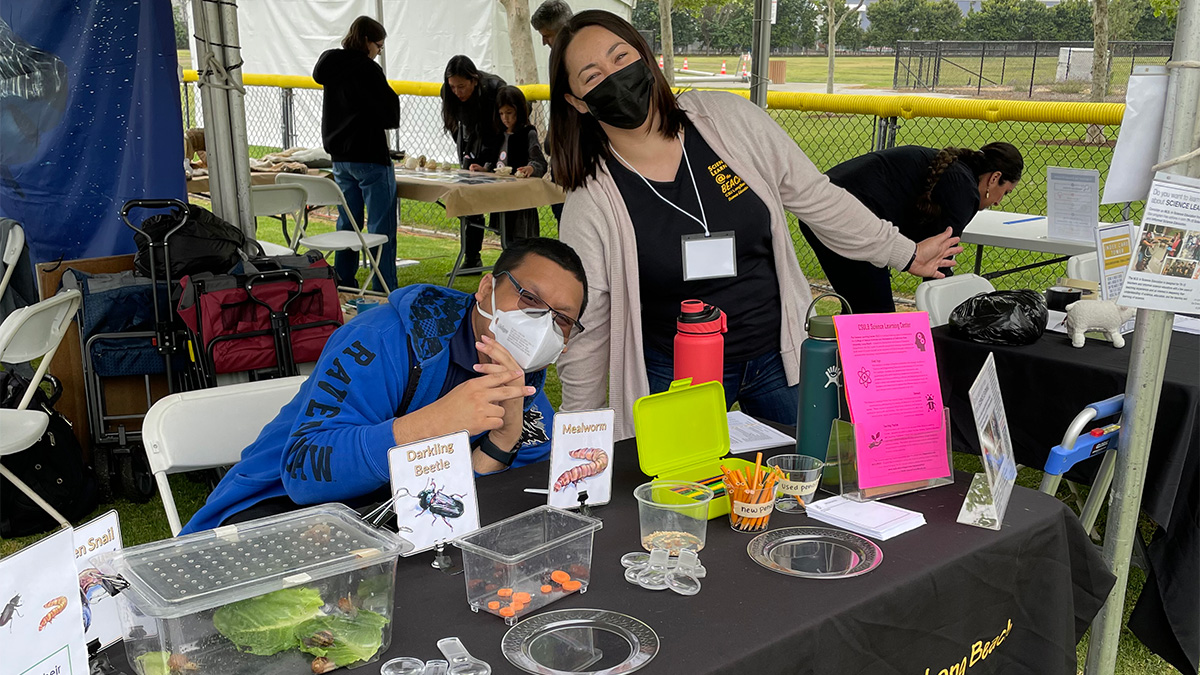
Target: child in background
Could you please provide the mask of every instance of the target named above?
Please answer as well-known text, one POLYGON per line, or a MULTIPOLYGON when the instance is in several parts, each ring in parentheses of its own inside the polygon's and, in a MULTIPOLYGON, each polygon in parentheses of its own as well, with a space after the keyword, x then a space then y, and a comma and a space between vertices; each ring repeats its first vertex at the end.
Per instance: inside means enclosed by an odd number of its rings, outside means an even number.
MULTIPOLYGON (((537 130, 529 121, 529 106, 521 90, 513 86, 505 86, 497 92, 498 113, 505 130, 504 138, 496 164, 492 169, 511 167, 513 176, 540 178, 546 173, 547 164, 541 149, 537 130)), ((501 214, 493 214, 491 222, 498 223, 497 216, 505 218, 505 237, 502 243, 505 247, 513 240, 541 236, 537 209, 530 208, 501 214)))

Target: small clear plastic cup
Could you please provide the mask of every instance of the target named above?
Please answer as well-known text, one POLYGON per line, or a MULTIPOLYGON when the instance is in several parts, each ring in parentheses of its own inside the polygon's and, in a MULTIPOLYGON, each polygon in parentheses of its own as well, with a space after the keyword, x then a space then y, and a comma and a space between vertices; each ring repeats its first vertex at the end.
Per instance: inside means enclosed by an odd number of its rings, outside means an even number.
POLYGON ((633 491, 638 503, 641 540, 642 546, 648 551, 658 548, 668 549, 671 556, 677 556, 681 550, 700 551, 705 545, 709 503, 713 497, 713 491, 708 487, 698 483, 683 481, 655 480, 640 486, 633 491))

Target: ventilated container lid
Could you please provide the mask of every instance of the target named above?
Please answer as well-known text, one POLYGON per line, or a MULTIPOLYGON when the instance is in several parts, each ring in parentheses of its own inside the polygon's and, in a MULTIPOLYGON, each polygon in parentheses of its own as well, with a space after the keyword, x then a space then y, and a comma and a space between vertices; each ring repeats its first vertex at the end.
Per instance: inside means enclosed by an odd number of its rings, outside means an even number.
POLYGON ((412 549, 413 545, 394 533, 369 526, 352 509, 337 503, 317 506, 95 556, 91 560, 105 573, 120 575, 131 585, 125 591, 140 611, 154 618, 176 618, 286 588, 300 585, 394 559, 412 549))

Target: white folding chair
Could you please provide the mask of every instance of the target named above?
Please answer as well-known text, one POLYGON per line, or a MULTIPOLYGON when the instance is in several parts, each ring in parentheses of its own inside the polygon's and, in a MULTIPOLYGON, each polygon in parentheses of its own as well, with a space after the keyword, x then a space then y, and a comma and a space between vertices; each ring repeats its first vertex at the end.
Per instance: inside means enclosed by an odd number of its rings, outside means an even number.
POLYGON ((302 185, 286 184, 251 185, 251 205, 252 213, 256 218, 260 216, 276 216, 281 218, 284 235, 289 247, 259 240, 259 244, 267 255, 278 255, 294 252, 300 233, 299 229, 307 204, 308 194, 302 185), (289 214, 293 217, 297 230, 295 237, 291 238, 287 237, 286 221, 289 214))
POLYGON ((1091 252, 1070 257, 1067 261, 1067 277, 1074 279, 1090 281, 1100 283, 1100 275, 1098 259, 1096 252, 1091 252))
POLYGON ((11 228, 1 258, 4 268, 3 276, 0 280, 0 298, 2 298, 10 282, 25 245, 25 236, 23 228, 15 223, 11 228))
MULTIPOLYGON (((28 409, 36 389, 46 373, 69 325, 77 312, 81 301, 81 292, 67 289, 53 297, 14 311, 0 324, 0 362, 12 365, 25 363, 42 358, 16 409, 0 409, 0 456, 12 454, 28 449, 40 439, 47 428, 49 419, 44 411, 28 409)), ((63 527, 70 527, 70 523, 55 509, 9 470, 0 464, 0 474, 35 502, 63 527)))
POLYGON ((948 323, 951 312, 964 301, 979 294, 996 290, 988 280, 973 274, 962 274, 949 277, 921 282, 916 289, 916 304, 919 311, 925 311, 929 313, 931 328, 948 323))
POLYGON ((182 526, 169 484, 168 474, 232 465, 240 460, 242 451, 256 439, 262 430, 296 394, 307 377, 296 376, 178 393, 166 396, 155 403, 145 415, 141 433, 151 471, 154 475, 173 536, 178 535, 182 526))
MULTIPOLYGON (((307 192, 306 204, 310 206, 338 206, 343 210, 351 225, 351 231, 336 231, 308 236, 304 230, 307 224, 299 224, 300 231, 294 243, 323 252, 345 250, 366 252, 371 270, 386 294, 391 292, 379 269, 379 255, 383 246, 388 240, 388 235, 365 232, 350 213, 343 193, 334 181, 324 177, 282 173, 276 176, 276 184, 293 184, 302 186, 307 192)), ((364 297, 369 277, 358 287, 359 297, 364 297)))

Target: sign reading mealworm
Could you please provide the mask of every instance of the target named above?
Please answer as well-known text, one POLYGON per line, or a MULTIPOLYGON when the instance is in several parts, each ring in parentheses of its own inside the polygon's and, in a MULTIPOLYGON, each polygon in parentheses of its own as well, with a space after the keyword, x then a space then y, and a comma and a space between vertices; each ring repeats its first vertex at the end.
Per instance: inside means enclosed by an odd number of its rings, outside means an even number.
POLYGON ((614 411, 609 409, 574 412, 562 412, 555 414, 550 469, 548 504, 559 508, 576 508, 580 505, 579 496, 582 491, 587 491, 587 505, 600 505, 610 502, 612 476, 614 411))

